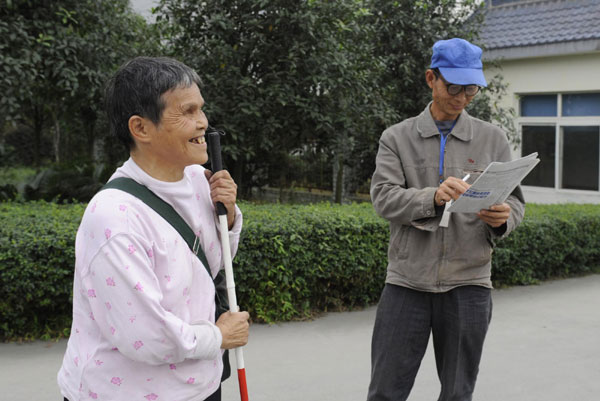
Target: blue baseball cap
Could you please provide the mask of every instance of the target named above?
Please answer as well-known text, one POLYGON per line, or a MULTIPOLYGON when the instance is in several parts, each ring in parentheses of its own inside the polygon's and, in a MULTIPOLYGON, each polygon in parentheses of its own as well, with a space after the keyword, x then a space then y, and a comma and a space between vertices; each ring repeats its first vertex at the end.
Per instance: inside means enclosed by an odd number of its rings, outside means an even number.
POLYGON ((468 85, 475 84, 486 88, 487 84, 483 72, 483 66, 481 60, 482 51, 481 48, 463 39, 457 38, 437 41, 434 45, 430 68, 438 68, 445 80, 450 83, 462 85, 468 85))

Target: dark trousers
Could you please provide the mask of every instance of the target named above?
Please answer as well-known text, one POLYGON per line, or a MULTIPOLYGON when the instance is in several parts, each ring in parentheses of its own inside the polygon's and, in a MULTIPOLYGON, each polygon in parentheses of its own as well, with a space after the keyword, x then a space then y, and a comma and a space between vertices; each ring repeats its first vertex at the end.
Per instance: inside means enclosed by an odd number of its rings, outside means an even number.
MULTIPOLYGON (((221 387, 219 387, 216 392, 209 396, 205 401, 221 401, 221 387)), ((70 401, 66 398, 64 398, 64 401, 70 401)))
POLYGON ((479 368, 483 345, 491 317, 492 307, 491 290, 480 286, 463 286, 444 293, 431 293, 418 291, 386 283, 378 307, 372 340, 371 369, 371 380, 368 393, 368 401, 405 401, 409 395, 432 333, 438 377, 441 384, 441 391, 438 401, 471 401, 479 368))

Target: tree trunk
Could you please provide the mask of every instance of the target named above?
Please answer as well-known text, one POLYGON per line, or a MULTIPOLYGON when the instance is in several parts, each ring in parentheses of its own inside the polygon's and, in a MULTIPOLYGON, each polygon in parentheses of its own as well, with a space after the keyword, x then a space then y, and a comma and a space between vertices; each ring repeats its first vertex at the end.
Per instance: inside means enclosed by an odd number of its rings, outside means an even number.
POLYGON ((34 166, 38 169, 41 164, 41 150, 42 132, 44 120, 43 109, 37 105, 33 106, 34 114, 34 166))
POLYGON ((343 186, 344 176, 344 168, 343 157, 339 154, 335 155, 334 172, 334 202, 338 204, 342 204, 343 200, 343 192, 344 184, 343 186))
POLYGON ((279 179, 278 177, 279 194, 278 199, 280 203, 286 203, 286 192, 289 187, 287 180, 287 170, 288 172, 287 164, 285 158, 286 154, 282 154, 275 159, 280 160, 279 165, 279 179))
POLYGON ((237 189, 238 198, 242 195, 244 194, 244 189, 242 180, 243 174, 243 162, 241 157, 235 161, 235 162, 233 170, 233 177, 236 184, 237 184, 238 190, 237 189))
POLYGON ((53 138, 53 148, 54 152, 55 160, 56 163, 60 163, 60 144, 61 138, 60 123, 55 113, 53 112, 52 111, 53 129, 54 133, 53 138))
POLYGON ((103 145, 103 138, 97 138, 95 131, 96 126, 97 116, 96 112, 90 107, 80 109, 80 114, 83 121, 84 127, 86 127, 87 145, 87 149, 88 159, 93 161, 94 164, 101 162, 103 145))
POLYGON ((101 136, 99 137, 95 137, 92 143, 92 160, 95 165, 100 164, 106 161, 106 158, 104 154, 105 142, 105 137, 101 136))
POLYGON ((86 120, 86 125, 88 128, 88 153, 90 160, 92 160, 95 165, 101 163, 103 158, 104 138, 103 136, 98 137, 95 131, 96 123, 96 119, 86 120))

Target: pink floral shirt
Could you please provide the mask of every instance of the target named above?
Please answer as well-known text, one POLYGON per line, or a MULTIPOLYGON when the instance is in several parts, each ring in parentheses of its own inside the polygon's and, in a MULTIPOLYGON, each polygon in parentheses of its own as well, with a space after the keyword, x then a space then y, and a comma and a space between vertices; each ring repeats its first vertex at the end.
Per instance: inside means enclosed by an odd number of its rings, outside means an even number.
MULTIPOLYGON (((171 401, 204 400, 219 387, 222 368, 221 332, 215 325, 214 285, 206 269, 171 225, 136 197, 117 189, 108 189, 100 192, 91 200, 85 212, 76 237, 76 260, 73 295, 73 322, 69 342, 57 379, 63 396, 72 401, 95 400, 127 401, 132 400, 148 401, 159 400, 171 401)), ((187 166, 183 180, 173 183, 163 182, 150 177, 130 159, 110 177, 127 176, 143 184, 173 206, 196 233, 200 240, 214 277, 223 264, 217 223, 203 166, 187 166)), ((236 252, 243 218, 236 206, 235 225, 229 232, 232 256, 236 252)))

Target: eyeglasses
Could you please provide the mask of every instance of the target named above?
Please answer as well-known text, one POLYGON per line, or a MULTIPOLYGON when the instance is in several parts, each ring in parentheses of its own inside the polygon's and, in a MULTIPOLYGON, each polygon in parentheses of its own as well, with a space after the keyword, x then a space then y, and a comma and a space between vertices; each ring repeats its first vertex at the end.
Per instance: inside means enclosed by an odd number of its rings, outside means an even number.
POLYGON ((474 96, 481 90, 480 86, 472 84, 473 85, 461 85, 448 83, 441 75, 438 71, 432 70, 436 78, 441 78, 445 85, 447 89, 448 94, 452 96, 456 96, 464 90, 466 96, 474 96))

